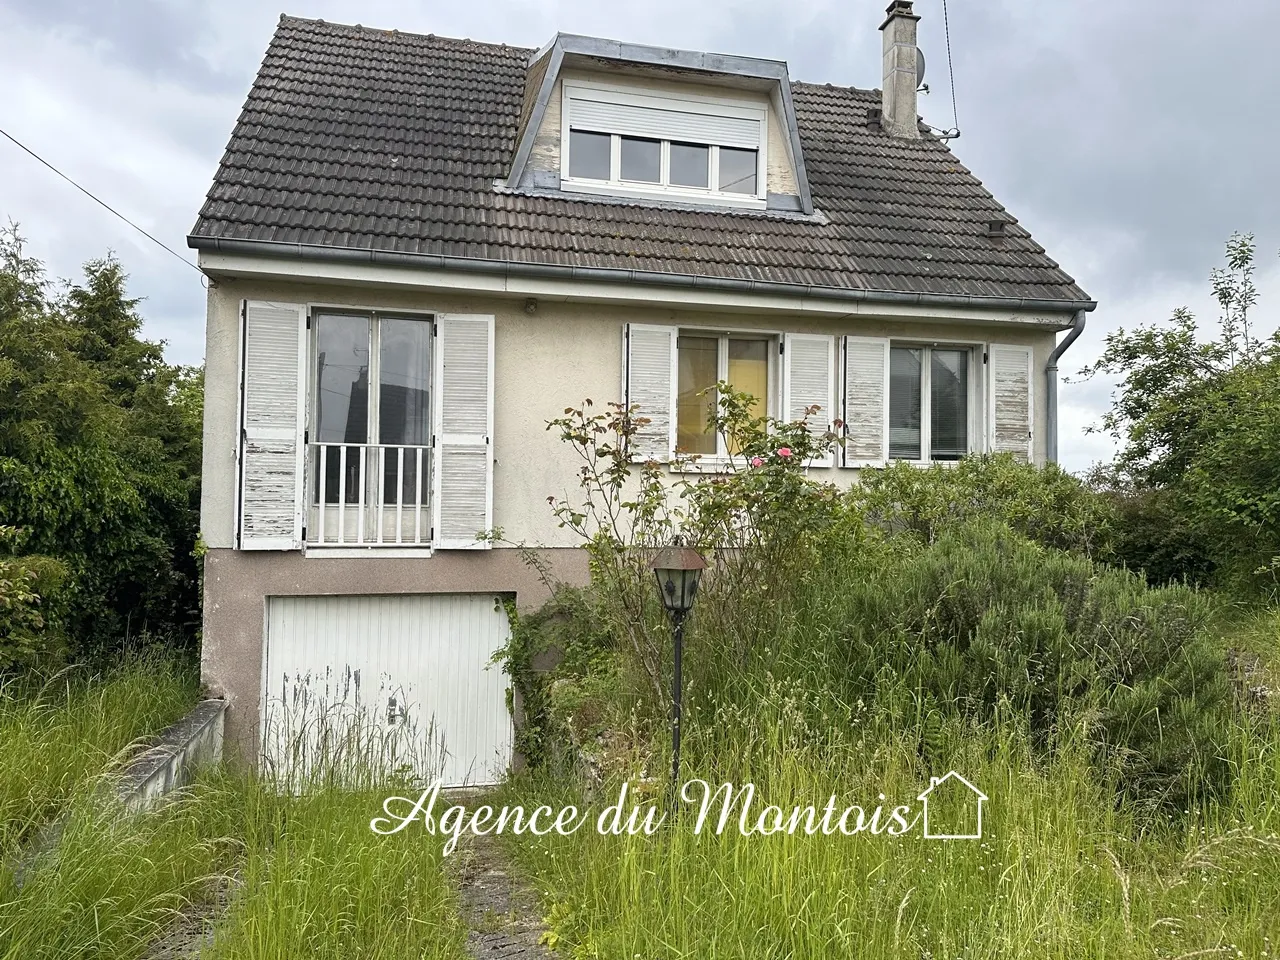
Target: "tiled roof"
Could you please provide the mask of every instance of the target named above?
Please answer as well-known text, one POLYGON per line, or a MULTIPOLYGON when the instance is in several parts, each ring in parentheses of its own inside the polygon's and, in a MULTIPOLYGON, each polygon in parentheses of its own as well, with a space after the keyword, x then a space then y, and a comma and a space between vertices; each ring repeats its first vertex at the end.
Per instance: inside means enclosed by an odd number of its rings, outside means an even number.
POLYGON ((1010 223, 1005 240, 986 236, 991 219, 1012 219, 973 175, 937 139, 903 140, 866 127, 867 108, 880 106, 879 92, 803 83, 790 85, 814 204, 825 223, 802 217, 655 206, 650 204, 499 192, 493 184, 508 174, 523 108, 529 49, 283 17, 280 21, 188 242, 197 247, 213 238, 286 243, 497 261, 621 269, 873 291, 1066 301, 1089 299, 1019 224, 1010 223))

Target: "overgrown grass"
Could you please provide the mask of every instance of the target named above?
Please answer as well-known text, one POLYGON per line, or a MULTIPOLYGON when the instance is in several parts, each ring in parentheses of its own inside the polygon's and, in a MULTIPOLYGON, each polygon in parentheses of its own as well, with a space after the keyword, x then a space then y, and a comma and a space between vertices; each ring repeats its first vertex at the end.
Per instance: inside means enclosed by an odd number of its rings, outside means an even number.
POLYGON ((76 668, 49 677, 13 679, 0 683, 0 855, 30 833, 33 827, 49 820, 141 737, 154 734, 184 715, 199 697, 199 678, 194 665, 174 657, 149 656, 130 659, 98 675, 76 668))
POLYGON ((1050 760, 1031 746, 1024 722, 1010 715, 997 724, 927 723, 914 730, 892 730, 855 706, 824 730, 803 722, 788 690, 776 688, 737 720, 692 734, 685 776, 755 784, 762 794, 755 807, 822 804, 835 792, 841 806, 911 803, 934 775, 957 769, 989 794, 982 841, 924 839, 919 827, 904 836, 740 836, 733 822, 723 835, 692 835, 694 806, 653 837, 604 837, 587 828, 570 837, 525 838, 509 846, 542 890, 554 940, 573 958, 794 957, 936 958, 1273 956, 1280 931, 1280 724, 1239 728, 1234 743, 1235 784, 1230 800, 1182 816, 1155 816, 1116 799, 1115 783, 1099 777, 1083 746, 1067 733, 1050 760), (938 765, 922 762, 919 735, 933 729, 938 765))
POLYGON ((176 799, 142 815, 128 815, 111 795, 84 793, 72 801, 65 825, 56 843, 18 870, 13 863, 0 868, 0 960, 47 960, 84 957, 139 958, 188 903, 206 895, 220 871, 228 867, 236 850, 234 822, 241 800, 226 782, 199 782, 176 799))
MULTIPOLYGON (((1233 694, 1231 650, 1274 651, 1277 614, 1253 615, 1224 629, 1220 599, 1183 587, 1152 589, 1134 575, 1031 542, 989 522, 949 527, 930 538, 884 534, 854 520, 836 536, 816 533, 747 591, 715 567, 695 610, 686 645, 684 778, 756 785, 755 807, 838 806, 923 808, 916 798, 934 778, 954 769, 988 794, 981 840, 927 840, 920 825, 903 835, 739 835, 735 814, 725 834, 694 836, 690 806, 652 837, 600 837, 592 824, 569 837, 521 838, 507 845, 542 891, 552 942, 572 958, 825 958, 1128 958, 1275 957, 1280 936, 1280 710, 1233 694)), ((665 704, 647 696, 622 643, 548 619, 533 622, 549 642, 568 637, 571 668, 547 683, 548 742, 571 743, 570 760, 507 788, 511 803, 590 801, 598 813, 625 779, 663 785, 668 762, 665 704)), ((558 619, 592 613, 611 598, 596 590, 558 619)))
POLYGON ((0 960, 86 957, 139 958, 171 931, 180 913, 196 901, 212 898, 220 884, 234 890, 226 914, 217 920, 213 940, 199 955, 212 958, 414 958, 463 960, 465 929, 457 913, 455 890, 441 870, 439 846, 419 836, 377 836, 368 829, 369 819, 378 815, 388 790, 345 791, 330 787, 296 797, 247 774, 216 769, 205 772, 195 784, 150 812, 130 816, 107 797, 87 795, 75 801, 57 844, 25 866, 20 879, 13 864, 0 868, 0 960))
MULTIPOLYGON (((464 957, 465 928, 457 914, 454 889, 442 872, 438 846, 405 836, 379 837, 368 828, 392 787, 381 767, 367 764, 353 789, 342 789, 320 776, 300 795, 241 769, 217 767, 201 771, 195 783, 143 814, 128 814, 100 782, 128 745, 183 715, 198 695, 195 673, 172 659, 133 660, 101 676, 66 673, 37 685, 12 683, 0 692, 0 799, 8 854, 0 859, 0 960, 144 957, 174 931, 181 914, 229 889, 228 905, 202 955, 215 958, 425 958, 451 960, 464 957), (60 829, 32 837, 31 827, 57 819, 60 829)), ((342 754, 342 773, 352 773, 351 756, 342 754)), ((321 762, 314 773, 332 772, 321 762)))
POLYGON ((281 795, 262 783, 251 786, 239 801, 245 804, 245 856, 241 865, 241 886, 227 917, 217 929, 212 947, 202 956, 243 960, 284 960, 288 958, 423 958, 427 960, 460 960, 465 957, 465 928, 458 916, 455 891, 442 872, 438 845, 418 833, 379 837, 368 828, 391 788, 351 791, 325 786, 301 796, 281 795))

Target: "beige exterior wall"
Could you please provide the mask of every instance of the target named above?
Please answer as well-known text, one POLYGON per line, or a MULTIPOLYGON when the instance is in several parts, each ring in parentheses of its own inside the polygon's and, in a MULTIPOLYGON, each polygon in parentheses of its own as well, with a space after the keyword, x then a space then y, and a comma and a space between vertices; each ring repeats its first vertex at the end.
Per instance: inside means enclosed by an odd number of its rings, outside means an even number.
MULTIPOLYGON (((545 423, 588 398, 600 405, 622 399, 623 328, 627 322, 687 325, 691 327, 893 337, 928 342, 992 341, 1033 346, 1035 460, 1045 459, 1046 391, 1043 369, 1056 338, 1052 331, 977 323, 931 322, 862 315, 855 317, 786 316, 665 309, 656 307, 540 301, 535 315, 526 314, 523 301, 502 298, 249 280, 222 280, 210 287, 207 339, 202 533, 209 548, 232 547, 234 540, 239 308, 242 298, 431 313, 495 314, 494 521, 509 541, 558 547, 577 545, 570 535, 559 528, 545 501, 577 490, 574 460, 545 423)), ((811 471, 815 478, 846 485, 854 481, 857 471, 833 468, 811 471)))
MULTIPOLYGON (((546 497, 572 495, 578 490, 574 459, 545 423, 588 397, 600 405, 622 397, 623 326, 628 322, 674 324, 703 328, 891 336, 929 342, 994 341, 1034 347, 1035 457, 1044 460, 1046 393, 1043 368, 1057 336, 1051 328, 880 316, 865 312, 846 316, 774 310, 771 314, 668 307, 639 303, 584 303, 542 299, 533 315, 525 311, 525 299, 412 288, 226 277, 210 285, 208 306, 202 531, 206 545, 203 676, 214 694, 229 697, 228 736, 252 757, 256 744, 266 598, 279 595, 380 594, 411 592, 496 592, 514 595, 520 608, 536 607, 546 596, 545 588, 515 549, 436 552, 435 556, 339 559, 293 552, 237 551, 233 548, 237 442, 239 306, 243 298, 429 313, 479 313, 495 315, 494 521, 511 541, 553 547, 547 552, 560 578, 580 582, 585 579, 585 559, 572 534, 557 528, 546 497)), ((855 481, 857 471, 834 468, 811 471, 816 478, 847 485, 855 481)))

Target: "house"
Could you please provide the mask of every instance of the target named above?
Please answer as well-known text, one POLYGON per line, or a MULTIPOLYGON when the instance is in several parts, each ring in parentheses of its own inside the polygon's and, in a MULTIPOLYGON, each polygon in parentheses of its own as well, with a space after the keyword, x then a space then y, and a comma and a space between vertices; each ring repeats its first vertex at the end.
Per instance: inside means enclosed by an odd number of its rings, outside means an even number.
POLYGON ((188 241, 209 279, 202 519, 206 555, 203 675, 229 701, 228 735, 246 751, 279 749, 267 743, 272 706, 361 702, 377 716, 417 718, 440 738, 449 782, 494 780, 509 761, 512 737, 503 677, 486 663, 508 630, 500 599, 528 608, 545 595, 516 550, 477 541, 477 533, 499 526, 511 541, 541 545, 558 576, 585 577, 583 555, 548 512, 545 498, 577 489, 573 464, 544 423, 573 403, 626 399, 651 419, 639 442, 642 454, 666 461, 677 447, 714 461, 721 451, 697 394, 723 376, 758 396, 773 415, 845 421, 846 443, 812 474, 842 485, 887 460, 952 461, 975 451, 1006 451, 1040 462, 1056 457, 1056 362, 1095 305, 917 117, 916 21, 911 2, 895 0, 884 19, 884 92, 791 81, 785 62, 641 46, 561 33, 539 50, 282 17, 188 241))
POLYGON ((917 796, 922 804, 923 834, 926 839, 981 839, 983 834, 982 822, 983 806, 989 797, 968 780, 953 770, 939 778, 930 777, 930 786, 917 796))

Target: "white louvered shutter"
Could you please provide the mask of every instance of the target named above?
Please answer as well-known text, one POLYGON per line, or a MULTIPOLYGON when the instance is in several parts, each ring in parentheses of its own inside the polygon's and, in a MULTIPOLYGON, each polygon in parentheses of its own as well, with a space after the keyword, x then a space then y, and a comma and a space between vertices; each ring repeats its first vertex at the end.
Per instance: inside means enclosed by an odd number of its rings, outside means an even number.
POLYGON ((436 383, 435 430, 433 449, 433 546, 442 549, 483 549, 491 545, 476 536, 492 528, 494 356, 494 317, 490 315, 446 315, 436 317, 435 379, 436 383))
POLYGON ((639 324, 627 324, 624 331, 624 358, 625 404, 638 406, 637 415, 651 421, 639 428, 633 438, 630 454, 633 461, 656 460, 662 462, 670 460, 675 444, 675 397, 677 381, 677 328, 670 326, 639 324))
POLYGON ((845 439, 843 463, 846 467, 881 466, 887 463, 890 343, 887 338, 847 336, 844 340, 843 401, 843 417, 845 424, 845 439))
MULTIPOLYGON (((787 333, 784 340, 783 361, 783 418, 790 422, 804 419, 811 433, 818 436, 826 433, 836 416, 834 412, 834 337, 787 333), (820 409, 806 417, 806 409, 815 406, 820 409)), ((811 460, 809 466, 834 466, 833 453, 811 460)))
POLYGON ((244 300, 242 308, 238 539, 241 550, 296 550, 302 547, 305 401, 306 309, 298 304, 244 300))
POLYGON ((1011 452, 1019 458, 1029 461, 1032 457, 1032 427, 1033 421, 1032 380, 1032 349, 1025 346, 990 344, 988 350, 988 432, 990 452, 1011 452))

